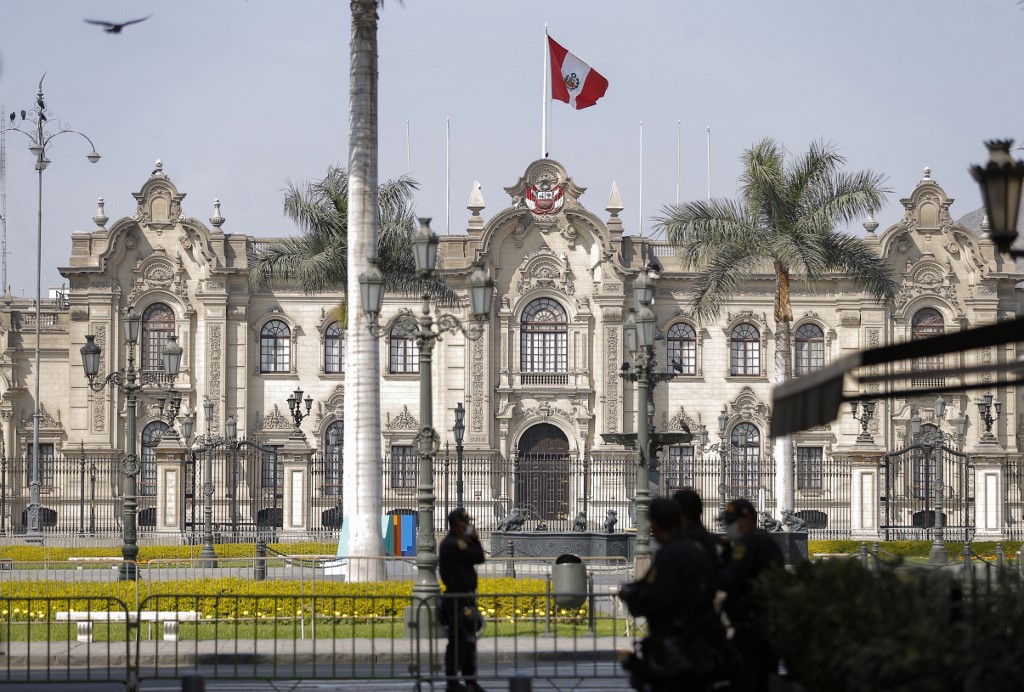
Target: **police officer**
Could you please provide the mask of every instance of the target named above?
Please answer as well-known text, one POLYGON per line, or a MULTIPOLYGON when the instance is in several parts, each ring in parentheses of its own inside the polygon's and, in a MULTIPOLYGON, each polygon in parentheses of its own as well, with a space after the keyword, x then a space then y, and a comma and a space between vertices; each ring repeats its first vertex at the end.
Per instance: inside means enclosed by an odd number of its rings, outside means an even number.
POLYGON ((711 558, 716 578, 720 562, 719 555, 720 542, 706 528, 702 522, 702 514, 703 508, 702 499, 697 491, 692 488, 682 488, 673 495, 673 500, 681 509, 681 532, 683 536, 688 538, 700 545, 711 558))
POLYGON ((757 527, 757 514, 751 503, 743 498, 728 502, 721 518, 732 545, 725 550, 725 560, 719 575, 719 586, 726 594, 724 610, 734 630, 732 643, 741 660, 734 682, 734 689, 750 692, 762 692, 768 690, 768 676, 777 669, 778 661, 766 637, 760 617, 760 606, 753 592, 755 579, 766 570, 785 566, 782 551, 771 535, 757 527))
POLYGON ((713 617, 711 584, 713 571, 710 558, 701 546, 680 533, 680 510, 677 504, 666 498, 655 498, 651 503, 648 512, 651 534, 660 545, 649 570, 641 580, 621 587, 620 596, 634 617, 643 617, 647 620, 648 635, 641 645, 642 658, 634 657, 627 662, 634 688, 647 691, 703 690, 712 678, 716 663, 714 650, 708 645, 706 626, 713 617))
POLYGON ((477 533, 468 514, 463 507, 451 511, 447 517, 449 530, 439 547, 439 567, 440 577, 445 586, 446 594, 442 599, 440 620, 446 627, 448 641, 445 654, 446 692, 484 692, 476 680, 476 640, 480 621, 476 603, 477 575, 475 566, 484 562, 484 552, 477 533), (458 677, 460 670, 466 682, 465 686, 459 683, 458 677))

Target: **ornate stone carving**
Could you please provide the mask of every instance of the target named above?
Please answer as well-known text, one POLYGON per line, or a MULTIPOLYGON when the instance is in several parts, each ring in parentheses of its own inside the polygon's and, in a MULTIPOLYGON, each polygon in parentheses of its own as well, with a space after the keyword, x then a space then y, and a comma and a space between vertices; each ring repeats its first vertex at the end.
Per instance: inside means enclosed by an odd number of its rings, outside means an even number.
POLYGON ((214 420, 218 418, 216 414, 222 394, 221 382, 222 378, 222 356, 224 349, 222 341, 222 324, 210 324, 208 331, 208 343, 207 362, 209 363, 207 389, 210 399, 214 402, 215 410, 214 420))
POLYGON ((749 386, 744 386, 736 397, 727 407, 731 415, 748 422, 755 421, 764 426, 771 420, 771 408, 763 403, 749 386))
POLYGON ((393 431, 407 430, 412 431, 418 431, 420 426, 419 422, 416 418, 409 410, 406 404, 402 411, 392 418, 390 414, 386 414, 386 420, 385 425, 386 429, 393 431))
POLYGON ((686 413, 684 407, 680 406, 679 411, 672 416, 669 420, 666 427, 667 430, 676 430, 697 431, 699 427, 699 423, 686 413))
POLYGON ((618 405, 621 396, 620 391, 618 341, 618 326, 607 326, 605 330, 607 347, 606 372, 606 378, 605 427, 608 432, 618 432, 618 405))
MULTIPOLYGON (((101 432, 105 430, 105 401, 106 389, 99 392, 94 392, 92 402, 92 427, 95 432, 101 432)), ((93 324, 93 330, 96 345, 105 351, 106 324, 93 324)), ((101 357, 97 378, 101 378, 105 377, 105 364, 101 357)))
POLYGON ((292 421, 281 413, 277 404, 274 404, 272 411, 258 422, 256 427, 260 430, 290 430, 295 427, 292 421))
POLYGON ((525 257, 519 268, 520 278, 516 284, 516 292, 521 296, 538 287, 554 289, 565 295, 571 296, 575 294, 575 288, 571 273, 564 258, 559 258, 548 248, 544 247, 533 255, 525 257))
POLYGON ((859 326, 861 322, 861 315, 859 311, 853 310, 844 310, 840 312, 840 322, 843 327, 850 328, 859 326))
POLYGON ((87 321, 89 317, 89 308, 85 306, 73 307, 70 312, 71 321, 87 321))
POLYGON ((471 405, 471 431, 475 433, 483 432, 484 406, 484 338, 480 338, 472 342, 471 381, 472 400, 471 405))
MULTIPOLYGON (((62 430, 63 426, 59 408, 55 417, 46 409, 45 405, 40 402, 39 407, 39 425, 40 429, 57 430, 62 430)), ((30 429, 34 427, 33 418, 35 413, 27 418, 22 420, 21 425, 22 429, 30 429)))

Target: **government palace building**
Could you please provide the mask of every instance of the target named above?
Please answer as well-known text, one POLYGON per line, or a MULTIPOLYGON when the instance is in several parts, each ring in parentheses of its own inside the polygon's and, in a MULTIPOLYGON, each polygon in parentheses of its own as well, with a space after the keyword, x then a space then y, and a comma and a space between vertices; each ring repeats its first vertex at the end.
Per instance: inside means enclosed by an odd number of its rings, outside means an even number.
MULTIPOLYGON (((91 229, 71 233, 71 255, 60 270, 67 285, 40 304, 6 293, 0 302, 0 443, 0 535, 26 534, 36 390, 40 391, 39 517, 45 536, 120 538, 125 490, 122 466, 128 417, 125 394, 112 386, 95 391, 83 373, 81 350, 89 334, 101 348, 100 379, 129 365, 122 320, 129 310, 143 318, 133 366, 143 373, 161 371, 161 351, 173 334, 184 352, 174 385, 145 385, 138 397, 137 422, 141 459, 138 488, 140 542, 195 543, 202 531, 204 487, 212 491, 215 532, 243 537, 261 532, 281 540, 336 539, 342 516, 342 434, 347 362, 340 293, 309 295, 289 284, 255 292, 246 279, 251 260, 274 239, 230 231, 219 204, 206 222, 159 162, 137 193, 135 214, 111 221, 100 206, 91 229), (193 434, 186 439, 180 420, 195 411, 193 434), (208 478, 204 441, 216 441, 208 478), (41 367, 35 368, 37 318, 41 343, 41 367), (306 415, 296 424, 291 405, 306 415)), ((620 529, 632 529, 637 472, 634 450, 602 435, 636 432, 647 406, 653 429, 691 441, 666 445, 652 464, 651 483, 662 495, 688 485, 702 491, 709 525, 724 497, 747 496, 759 507, 775 511, 777 466, 770 437, 775 356, 774 273, 752 274, 711 323, 692 319, 686 310, 695 276, 668 242, 625 233, 619 190, 589 192, 556 160, 533 161, 488 208, 477 186, 469 199, 465 230, 440 238, 438 274, 461 295, 461 304, 431 306, 471 321, 466 282, 477 261, 495 282, 493 308, 479 340, 445 333, 433 356, 433 421, 442 441, 434 466, 438 526, 460 497, 486 533, 517 507, 529 528, 542 520, 553 530, 570 530, 581 513, 590 529, 599 531, 609 510, 616 510, 620 529), (634 306, 633 283, 644 271, 655 281, 657 387, 646 405, 624 366, 635 361, 625 344, 624 323, 634 306), (453 428, 460 404, 465 417, 462 444, 457 446, 453 428)), ((888 367, 873 405, 844 406, 837 421, 795 434, 794 511, 815 538, 926 538, 941 510, 948 540, 1020 538, 1023 534, 1020 394, 996 383, 995 368, 1018 358, 1013 344, 952 357, 931 357, 888 367), (882 392, 952 384, 933 373, 956 365, 992 365, 994 371, 976 376, 993 387, 944 397, 885 397, 882 392), (928 434, 929 445, 916 444, 915 429, 928 434)), ((885 230, 866 218, 864 241, 891 264, 902 283, 894 300, 883 305, 841 273, 793 287, 792 359, 798 377, 858 350, 994 323, 1019 314, 1024 276, 989 242, 984 221, 955 222, 949 197, 927 169, 919 182, 907 181, 902 220, 885 230)), ((380 337, 383 511, 408 516, 416 509, 417 461, 412 442, 420 427, 418 347, 414 336, 397 326, 380 337)), ((417 296, 386 294, 380 325, 420 305, 417 296)))

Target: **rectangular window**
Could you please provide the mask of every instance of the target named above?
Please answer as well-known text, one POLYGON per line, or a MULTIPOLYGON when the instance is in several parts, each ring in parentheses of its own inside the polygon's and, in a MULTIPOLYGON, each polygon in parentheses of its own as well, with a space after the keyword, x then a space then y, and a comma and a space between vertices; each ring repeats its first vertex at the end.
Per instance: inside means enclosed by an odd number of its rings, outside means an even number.
POLYGON ((666 487, 672 490, 684 487, 694 487, 695 483, 694 466, 694 447, 690 445, 677 445, 669 447, 668 464, 665 470, 666 476, 666 487))
POLYGON ((818 490, 823 488, 822 477, 823 451, 822 447, 797 447, 797 488, 803 490, 818 490))
POLYGON ((55 453, 54 444, 50 443, 39 443, 39 477, 41 487, 53 487, 55 484, 55 453))
POLYGON ((391 449, 390 470, 389 476, 392 488, 415 488, 417 477, 417 463, 418 459, 413 446, 393 445, 391 449))
POLYGON ((330 373, 341 373, 343 369, 343 341, 339 338, 328 338, 325 343, 325 372, 330 373))
POLYGON ((390 339, 390 372, 397 374, 414 374, 419 372, 419 362, 418 345, 415 339, 411 338, 392 335, 390 339))

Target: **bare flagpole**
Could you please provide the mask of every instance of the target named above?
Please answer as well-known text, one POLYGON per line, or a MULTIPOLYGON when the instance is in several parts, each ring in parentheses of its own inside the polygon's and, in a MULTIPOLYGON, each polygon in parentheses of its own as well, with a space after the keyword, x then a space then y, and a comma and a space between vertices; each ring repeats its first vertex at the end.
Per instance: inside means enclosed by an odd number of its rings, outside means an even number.
POLYGON ((411 174, 412 171, 411 166, 411 147, 410 126, 410 122, 407 118, 406 123, 406 131, 407 165, 407 173, 411 174))
POLYGON ((711 150, 711 129, 709 125, 707 128, 707 199, 711 200, 711 183, 710 172, 711 150))
POLYGON ((547 81, 549 72, 548 61, 549 52, 548 31, 548 26, 545 21, 544 34, 544 48, 542 64, 542 133, 541 158, 546 158, 548 154, 548 147, 547 140, 548 132, 547 113, 548 83, 547 81))
POLYGON ((677 178, 675 202, 678 206, 680 197, 680 175, 681 167, 680 163, 681 157, 681 120, 677 120, 677 161, 676 172, 677 178))
POLYGON ((640 166, 639 189, 638 222, 639 233, 642 238, 644 233, 643 228, 643 121, 640 121, 640 166))
POLYGON ((446 235, 450 234, 450 117, 446 117, 446 235))

